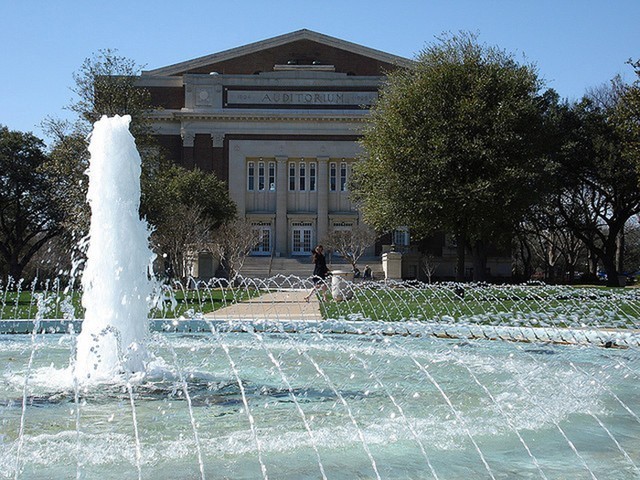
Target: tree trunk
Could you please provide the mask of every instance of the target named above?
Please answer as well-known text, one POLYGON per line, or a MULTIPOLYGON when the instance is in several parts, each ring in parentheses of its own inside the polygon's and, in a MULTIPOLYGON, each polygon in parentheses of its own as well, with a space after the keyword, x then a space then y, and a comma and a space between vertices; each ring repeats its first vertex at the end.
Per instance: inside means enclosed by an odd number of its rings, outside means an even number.
POLYGON ((625 285, 620 285, 614 257, 610 256, 604 257, 603 255, 602 261, 604 269, 607 275, 607 286, 612 287, 619 287, 625 285))
POLYGON ((473 282, 483 282, 487 280, 486 269, 487 258, 485 245, 482 240, 476 240, 473 245, 472 249, 473 263, 474 266, 473 271, 473 282))
POLYGON ((589 249, 588 256, 588 265, 589 273, 594 277, 598 276, 597 275, 598 256, 595 254, 590 250, 589 249))
POLYGON ((8 267, 8 275, 16 281, 20 280, 22 278, 23 268, 22 264, 16 259, 10 259, 8 267))
POLYGON ((567 274, 568 272, 567 281, 569 284, 573 283, 575 279, 575 262, 570 260, 568 260, 567 262, 566 260, 567 266, 567 274))
POLYGON ((466 251, 465 246, 465 239, 461 236, 457 236, 457 251, 456 249, 457 257, 456 282, 465 282, 465 255, 466 251))
POLYGON ((624 266, 625 244, 625 235, 623 230, 621 230, 616 239, 616 267, 618 272, 623 273, 624 271, 624 266))
POLYGON ((522 247, 521 248, 521 254, 523 262, 523 278, 526 280, 530 280, 533 274, 532 257, 530 246, 525 242, 521 242, 522 247))

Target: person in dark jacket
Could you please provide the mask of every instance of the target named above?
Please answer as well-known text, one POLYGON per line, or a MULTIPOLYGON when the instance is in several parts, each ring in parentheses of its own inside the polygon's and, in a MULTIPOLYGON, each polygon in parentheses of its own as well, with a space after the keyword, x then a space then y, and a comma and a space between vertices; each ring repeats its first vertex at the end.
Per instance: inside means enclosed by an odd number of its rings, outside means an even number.
POLYGON ((310 297, 318 290, 323 291, 323 299, 327 301, 327 286, 326 279, 329 274, 329 272, 323 252, 323 245, 319 245, 315 247, 312 256, 312 261, 314 265, 313 275, 312 279, 314 283, 314 287, 309 294, 305 297, 305 301, 309 301, 310 297))

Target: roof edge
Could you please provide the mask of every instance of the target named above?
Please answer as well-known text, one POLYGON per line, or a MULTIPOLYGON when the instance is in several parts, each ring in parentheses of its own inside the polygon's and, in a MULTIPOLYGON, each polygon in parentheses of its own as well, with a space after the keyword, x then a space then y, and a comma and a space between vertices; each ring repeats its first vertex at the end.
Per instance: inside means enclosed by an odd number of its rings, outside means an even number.
POLYGON ((296 31, 219 52, 199 57, 167 66, 141 72, 143 75, 160 76, 167 76, 174 75, 209 64, 223 61, 269 48, 277 47, 297 40, 310 40, 354 53, 370 57, 388 63, 406 67, 413 65, 414 61, 403 57, 391 54, 306 29, 296 31))

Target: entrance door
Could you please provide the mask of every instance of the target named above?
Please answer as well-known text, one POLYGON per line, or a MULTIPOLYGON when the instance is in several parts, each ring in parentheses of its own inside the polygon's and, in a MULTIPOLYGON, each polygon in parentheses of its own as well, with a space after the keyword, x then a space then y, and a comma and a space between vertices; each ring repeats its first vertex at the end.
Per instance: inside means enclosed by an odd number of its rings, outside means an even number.
POLYGON ((292 229, 292 255, 310 255, 312 250, 312 227, 304 226, 293 226, 292 229))
POLYGON ((258 231, 259 235, 259 240, 252 250, 252 255, 260 256, 271 255, 271 226, 254 226, 254 229, 258 231))

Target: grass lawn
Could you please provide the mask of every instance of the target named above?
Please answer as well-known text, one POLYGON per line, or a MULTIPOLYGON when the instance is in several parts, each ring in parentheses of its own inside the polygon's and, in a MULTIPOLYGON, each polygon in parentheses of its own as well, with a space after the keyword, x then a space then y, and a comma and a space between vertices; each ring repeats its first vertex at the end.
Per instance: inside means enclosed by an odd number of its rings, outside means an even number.
MULTIPOLYGON (((84 309, 81 304, 81 293, 75 292, 68 294, 53 291, 41 292, 22 291, 18 294, 13 292, 5 292, 0 299, 0 319, 34 319, 42 307, 42 318, 53 319, 60 319, 65 317, 84 318, 84 309)), ((244 300, 259 295, 259 291, 255 289, 209 288, 196 290, 180 290, 173 292, 173 302, 168 297, 164 302, 160 302, 164 309, 160 307, 152 308, 150 318, 173 318, 192 314, 207 313, 244 300), (176 309, 171 309, 172 302, 176 309)))
MULTIPOLYGON (((429 286, 408 284, 388 287, 378 283, 352 283, 353 298, 342 302, 329 301, 320 303, 322 316, 326 319, 340 319, 386 321, 420 320, 452 323, 462 322, 481 325, 495 325, 618 328, 640 328, 640 289, 611 289, 599 287, 505 286, 441 285, 429 286)), ((47 292, 0 292, 0 319, 34 319, 40 308, 42 318, 84 318, 79 291, 70 295, 52 290, 47 292)), ((151 311, 151 318, 173 318, 207 313, 265 293, 257 288, 214 288, 202 287, 195 290, 176 290, 151 311)))
POLYGON ((629 289, 582 288, 564 287, 529 287, 525 286, 501 287, 464 287, 464 292, 442 286, 431 288, 355 288, 351 299, 343 302, 321 302, 323 318, 368 319, 378 321, 424 320, 431 321, 462 321, 481 324, 550 325, 558 327, 570 327, 590 326, 620 328, 640 328, 640 296, 629 289))

